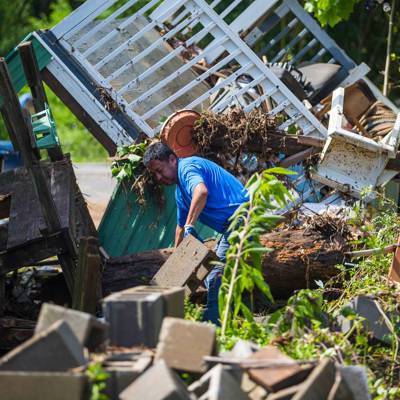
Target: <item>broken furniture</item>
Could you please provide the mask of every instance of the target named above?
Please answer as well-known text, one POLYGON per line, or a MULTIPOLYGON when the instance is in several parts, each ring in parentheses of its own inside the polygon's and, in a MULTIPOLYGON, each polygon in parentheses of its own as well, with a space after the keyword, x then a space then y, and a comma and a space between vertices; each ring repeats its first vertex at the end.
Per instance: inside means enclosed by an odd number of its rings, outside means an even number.
POLYGON ((314 180, 357 198, 362 198, 364 194, 368 198, 373 197, 373 193, 366 193, 365 190, 373 190, 377 187, 385 184, 399 172, 385 168, 390 159, 395 159, 399 144, 400 114, 398 114, 394 127, 386 136, 376 141, 361 134, 344 129, 344 88, 338 88, 333 92, 328 132, 329 136, 322 153, 321 160, 312 175, 314 180))
MULTIPOLYGON (((10 78, 6 62, 0 58, 0 90, 2 97, 1 111, 14 147, 20 151, 25 166, 0 174, 0 191, 2 216, 0 248, 0 272, 2 276, 23 266, 28 266, 57 255, 63 271, 66 283, 71 295, 74 287, 74 275, 78 258, 77 245, 82 236, 96 236, 96 231, 77 183, 69 157, 64 155, 56 142, 51 146, 45 146, 51 161, 46 163, 40 161, 40 151, 32 129, 30 116, 25 114, 21 108, 10 78)), ((46 109, 47 101, 40 76, 36 59, 30 42, 20 46, 19 53, 22 60, 26 77, 33 96, 35 111, 39 113, 46 109)), ((2 297, 1 304, 5 305, 2 297)))

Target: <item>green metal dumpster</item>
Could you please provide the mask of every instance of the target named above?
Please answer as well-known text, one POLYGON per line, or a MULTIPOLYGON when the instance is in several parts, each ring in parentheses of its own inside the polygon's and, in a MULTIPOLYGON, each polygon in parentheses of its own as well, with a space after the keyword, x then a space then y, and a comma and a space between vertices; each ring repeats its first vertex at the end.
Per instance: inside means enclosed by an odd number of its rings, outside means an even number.
MULTIPOLYGON (((110 256, 115 257, 156 249, 171 247, 174 242, 176 223, 175 186, 164 187, 165 203, 162 208, 154 201, 149 194, 146 194, 146 204, 142 206, 138 203, 136 193, 121 184, 116 187, 99 227, 99 234, 100 242, 103 247, 110 256)), ((196 228, 200 236, 204 239, 217 237, 217 233, 199 222, 196 228)))

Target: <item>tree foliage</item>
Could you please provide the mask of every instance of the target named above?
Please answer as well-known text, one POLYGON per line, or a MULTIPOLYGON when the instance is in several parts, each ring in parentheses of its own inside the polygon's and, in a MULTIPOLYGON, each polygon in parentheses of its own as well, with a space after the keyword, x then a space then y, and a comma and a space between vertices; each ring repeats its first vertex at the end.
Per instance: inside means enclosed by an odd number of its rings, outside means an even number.
POLYGON ((332 27, 340 22, 348 19, 352 13, 354 9, 355 4, 361 0, 306 0, 304 4, 304 8, 315 16, 321 24, 323 26, 328 25, 332 27))

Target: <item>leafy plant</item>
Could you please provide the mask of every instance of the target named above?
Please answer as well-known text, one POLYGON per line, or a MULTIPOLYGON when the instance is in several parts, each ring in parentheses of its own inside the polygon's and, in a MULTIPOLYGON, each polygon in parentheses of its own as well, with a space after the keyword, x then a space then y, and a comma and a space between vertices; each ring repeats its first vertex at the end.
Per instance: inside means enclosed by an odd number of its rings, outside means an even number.
POLYGON ((306 0, 304 4, 304 8, 315 16, 321 24, 323 26, 329 25, 332 27, 343 20, 347 20, 352 13, 354 8, 355 4, 361 0, 306 0))
POLYGON ((91 389, 90 400, 107 400, 110 398, 102 392, 106 389, 106 381, 110 375, 102 368, 101 363, 93 363, 89 365, 86 371, 86 375, 87 375, 91 383, 91 389))
POLYGON ((271 302, 273 300, 269 287, 263 278, 261 261, 262 253, 271 251, 260 244, 260 235, 269 230, 281 220, 280 216, 272 214, 272 211, 285 206, 287 199, 292 197, 285 185, 273 174, 295 174, 294 172, 281 168, 271 168, 260 174, 253 175, 246 185, 249 195, 249 201, 241 205, 232 217, 229 229, 232 233, 229 238, 230 247, 227 252, 226 259, 219 296, 219 307, 222 320, 222 337, 226 334, 227 328, 240 310, 249 322, 253 320, 252 312, 242 300, 242 296, 245 291, 251 293, 256 286, 271 302), (233 304, 233 311, 230 310, 233 304))
POLYGON ((116 157, 114 161, 111 166, 112 176, 116 178, 119 183, 125 181, 130 181, 139 179, 145 171, 144 166, 142 162, 144 153, 147 146, 145 142, 142 143, 119 147, 117 151, 116 157))
POLYGON ((143 156, 149 143, 150 142, 142 142, 137 144, 133 144, 128 146, 123 146, 118 149, 115 159, 111 166, 112 175, 116 178, 118 182, 129 186, 129 190, 133 190, 136 194, 138 203, 142 205, 146 205, 146 199, 147 193, 152 194, 149 197, 153 198, 161 209, 165 201, 164 193, 160 185, 155 182, 151 174, 143 163, 143 156))

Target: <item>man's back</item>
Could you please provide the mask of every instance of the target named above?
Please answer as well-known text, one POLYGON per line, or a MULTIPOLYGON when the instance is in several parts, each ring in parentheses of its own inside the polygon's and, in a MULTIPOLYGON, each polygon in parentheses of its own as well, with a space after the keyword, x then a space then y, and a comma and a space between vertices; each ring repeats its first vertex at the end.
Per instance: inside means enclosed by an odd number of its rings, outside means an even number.
POLYGON ((217 231, 223 233, 226 229, 228 220, 238 207, 239 205, 248 200, 248 194, 241 182, 231 174, 212 161, 196 156, 184 158, 178 160, 178 183, 176 191, 176 196, 178 208, 178 225, 184 226, 192 197, 194 188, 200 183, 204 183, 208 190, 207 203, 201 214, 199 219, 205 224, 217 231))

